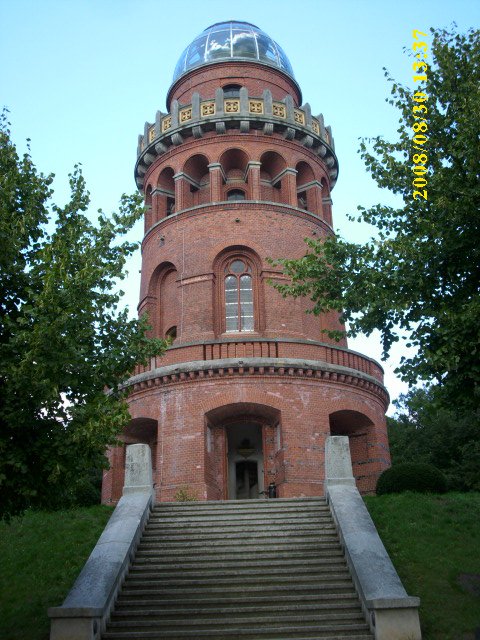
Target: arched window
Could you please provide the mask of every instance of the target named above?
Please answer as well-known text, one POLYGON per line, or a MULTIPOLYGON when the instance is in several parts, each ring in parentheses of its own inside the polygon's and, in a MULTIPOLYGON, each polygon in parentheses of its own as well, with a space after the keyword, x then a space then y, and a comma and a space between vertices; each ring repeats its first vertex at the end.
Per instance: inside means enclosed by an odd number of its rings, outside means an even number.
POLYGON ((167 331, 165 335, 166 340, 171 344, 173 343, 177 336, 177 326, 171 326, 167 331))
POLYGON ((231 332, 254 331, 253 293, 252 278, 252 268, 244 258, 235 257, 226 264, 224 284, 225 290, 225 306, 226 332, 231 332))
POLYGON ((239 189, 231 189, 227 194, 227 199, 228 201, 232 201, 245 200, 245 193, 243 190, 239 189))
POLYGON ((238 98, 241 87, 240 85, 236 84, 228 84, 223 87, 224 95, 225 98, 238 98))

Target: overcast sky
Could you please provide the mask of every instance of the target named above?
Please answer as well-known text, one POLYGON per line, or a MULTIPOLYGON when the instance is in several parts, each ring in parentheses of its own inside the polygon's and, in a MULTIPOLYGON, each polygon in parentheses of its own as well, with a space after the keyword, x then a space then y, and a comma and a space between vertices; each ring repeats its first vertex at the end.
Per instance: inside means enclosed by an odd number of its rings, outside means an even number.
MULTIPOLYGON (((157 0, 0 0, 0 104, 9 107, 13 138, 23 153, 26 137, 31 139, 32 158, 41 171, 55 173, 56 203, 63 204, 68 194, 68 172, 80 161, 92 198, 92 209, 115 210, 121 193, 134 191, 133 171, 138 134, 142 132, 145 120, 153 122, 158 108, 165 112, 165 99, 178 58, 187 44, 207 26, 223 20, 244 20, 257 25, 281 45, 292 65, 297 80, 314 115, 321 112, 332 127, 341 173, 332 194, 335 227, 349 239, 367 238, 373 230, 347 222, 346 214, 355 212, 358 205, 393 202, 390 194, 378 190, 358 155, 358 138, 379 135, 394 138, 398 119, 396 111, 385 102, 390 90, 382 69, 386 66, 394 78, 413 87, 411 61, 402 50, 412 46, 412 29, 428 31, 429 27, 448 27, 455 21, 460 31, 480 26, 480 0, 404 0, 400 2, 373 0, 338 0, 334 3, 323 0, 244 0, 237 4, 214 0, 171 2, 157 0)), ((127 303, 134 314, 138 299, 140 252, 130 263, 130 278, 125 286, 127 303)), ((386 385, 393 399, 406 388, 392 373, 402 352, 399 347, 384 365, 386 385)), ((377 337, 350 341, 351 347, 379 360, 381 352, 377 337)), ((141 241, 142 229, 140 223, 131 236, 141 241)))

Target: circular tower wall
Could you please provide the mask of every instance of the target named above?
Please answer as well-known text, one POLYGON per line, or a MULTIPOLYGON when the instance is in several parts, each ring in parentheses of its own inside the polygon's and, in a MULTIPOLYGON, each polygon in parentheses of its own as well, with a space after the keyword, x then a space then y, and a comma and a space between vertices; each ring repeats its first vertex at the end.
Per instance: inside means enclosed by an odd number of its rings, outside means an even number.
MULTIPOLYGON (((325 438, 330 435, 349 435, 356 484, 362 492, 373 492, 379 473, 390 464, 384 412, 389 404, 381 367, 369 357, 349 350, 345 339, 335 343, 324 331, 342 328, 337 314, 308 315, 309 300, 282 298, 272 284, 286 280, 274 259, 303 257, 306 249, 304 237, 323 238, 333 234, 330 194, 339 173, 331 130, 320 115, 314 117, 308 104, 300 105, 301 94, 287 58, 279 46, 255 26, 232 21, 207 29, 181 55, 167 99, 169 113, 157 112, 155 122, 147 123, 139 140, 135 177, 146 203, 139 313, 148 313, 153 335, 170 339, 171 347, 147 367, 138 367, 128 384, 131 421, 124 433, 124 443, 147 442, 152 447, 157 500, 169 501, 185 489, 199 499, 255 498, 273 481, 281 498, 323 494, 325 438)), ((103 501, 114 502, 122 495, 124 452, 120 447, 110 450, 111 468, 104 477, 103 501)))

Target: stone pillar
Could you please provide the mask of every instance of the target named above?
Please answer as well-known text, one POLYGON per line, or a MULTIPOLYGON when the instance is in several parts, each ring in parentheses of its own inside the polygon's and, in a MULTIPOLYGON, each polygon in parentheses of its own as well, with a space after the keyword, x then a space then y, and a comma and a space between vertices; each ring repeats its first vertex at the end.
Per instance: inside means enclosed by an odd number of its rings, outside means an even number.
POLYGON ((323 197, 322 200, 322 207, 323 217, 326 222, 327 222, 331 227, 333 223, 332 220, 332 201, 330 197, 323 197))
POLYGON ((249 195, 249 199, 256 200, 261 200, 260 172, 261 163, 252 161, 248 165, 248 173, 249 195))
POLYGON ((320 187, 316 181, 307 191, 307 209, 312 212, 318 215, 322 216, 322 203, 320 187))
POLYGON ((325 487, 332 485, 344 485, 355 486, 355 481, 353 475, 348 436, 330 436, 326 438, 325 449, 325 487))
MULTIPOLYGON (((144 233, 146 233, 153 223, 153 209, 152 205, 146 205, 145 209, 144 218, 144 233)), ((153 197, 152 200, 153 202, 153 197)))
POLYGON ((222 200, 222 181, 223 183, 222 168, 219 163, 213 163, 208 165, 210 177, 210 202, 218 202, 222 200))
POLYGON ((139 493, 148 491, 153 489, 151 450, 148 444, 140 444, 127 445, 126 450, 125 479, 123 491, 123 495, 134 493, 139 493))
POLYGON ((181 211, 186 208, 186 202, 185 193, 186 181, 183 173, 174 175, 175 191, 175 198, 176 212, 181 211))
POLYGON ((292 206, 297 207, 297 200, 296 179, 297 171, 291 168, 287 168, 284 173, 282 177, 282 201, 292 206))

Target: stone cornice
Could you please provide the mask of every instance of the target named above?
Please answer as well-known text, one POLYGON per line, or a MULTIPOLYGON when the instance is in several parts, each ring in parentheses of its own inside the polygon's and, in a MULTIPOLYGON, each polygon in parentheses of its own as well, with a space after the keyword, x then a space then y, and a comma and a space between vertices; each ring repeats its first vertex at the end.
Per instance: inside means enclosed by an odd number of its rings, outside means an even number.
POLYGON ((134 376, 125 383, 122 388, 130 388, 134 394, 150 388, 179 383, 186 383, 204 380, 228 378, 234 376, 246 377, 251 376, 268 376, 317 380, 328 383, 343 384, 369 392, 381 400, 386 409, 389 403, 389 395, 385 387, 374 377, 354 369, 317 360, 307 360, 292 358, 251 358, 245 357, 203 361, 194 361, 160 367, 134 376))
POLYGON ((334 144, 330 127, 325 127, 322 114, 312 118, 310 106, 306 104, 301 108, 295 108, 291 95, 281 102, 273 101, 270 91, 265 90, 261 98, 248 96, 246 89, 242 87, 239 98, 224 98, 222 89, 217 90, 223 95, 207 100, 202 100, 197 92, 192 97, 192 105, 182 105, 173 100, 171 113, 165 115, 158 111, 155 123, 145 123, 144 134, 139 136, 135 177, 138 188, 143 188, 145 172, 156 158, 162 155, 171 147, 182 145, 187 138, 200 139, 206 132, 214 132, 218 135, 223 135, 233 130, 247 133, 252 129, 262 131, 264 135, 269 136, 275 132, 288 140, 296 140, 322 158, 328 169, 332 189, 338 177, 338 162, 334 149, 334 144))

